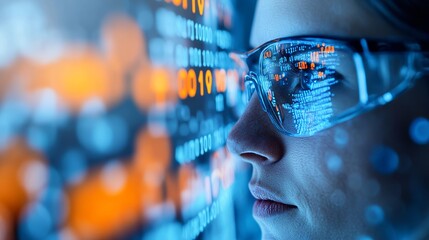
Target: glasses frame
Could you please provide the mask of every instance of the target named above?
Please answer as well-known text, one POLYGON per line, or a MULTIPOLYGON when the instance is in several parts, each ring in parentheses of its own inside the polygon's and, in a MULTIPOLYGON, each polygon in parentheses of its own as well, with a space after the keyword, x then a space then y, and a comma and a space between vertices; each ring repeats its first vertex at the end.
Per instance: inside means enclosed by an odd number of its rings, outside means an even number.
POLYGON ((239 59, 244 62, 247 74, 244 78, 244 82, 253 82, 262 108, 268 115, 271 121, 278 131, 286 135, 296 137, 308 137, 326 129, 353 118, 376 107, 383 105, 393 100, 400 94, 413 86, 415 80, 425 76, 429 76, 429 41, 423 41, 396 39, 391 40, 370 38, 351 38, 324 36, 310 36, 304 35, 299 36, 280 38, 269 41, 247 52, 239 54, 234 53, 230 56, 234 59, 239 59), (286 131, 275 115, 275 113, 270 106, 262 91, 261 84, 258 77, 261 73, 262 65, 261 56, 265 49, 277 43, 287 41, 293 42, 300 41, 313 41, 318 43, 329 42, 344 46, 352 51, 358 76, 360 104, 350 109, 333 121, 330 125, 310 134, 297 134, 286 131), (373 53, 419 53, 421 57, 417 58, 408 67, 408 77, 402 81, 394 90, 385 93, 375 99, 368 99, 368 95, 366 91, 366 82, 365 69, 363 60, 370 60, 373 53))

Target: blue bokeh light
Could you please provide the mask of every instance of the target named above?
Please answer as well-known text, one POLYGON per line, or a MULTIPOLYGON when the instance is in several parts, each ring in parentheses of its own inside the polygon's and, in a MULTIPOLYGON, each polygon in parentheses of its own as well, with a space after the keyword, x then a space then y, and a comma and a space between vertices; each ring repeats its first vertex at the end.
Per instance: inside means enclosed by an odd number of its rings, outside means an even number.
POLYGON ((64 222, 66 215, 66 213, 68 206, 65 205, 65 197, 61 188, 57 187, 49 187, 41 194, 41 198, 40 201, 44 206, 48 206, 46 209, 48 213, 52 223, 50 224, 54 227, 58 227, 64 222))
POLYGON ((345 130, 341 128, 337 128, 335 131, 334 139, 337 146, 341 147, 345 147, 349 141, 349 136, 346 130, 345 130))
POLYGON ((418 144, 425 144, 429 143, 429 120, 425 118, 421 117, 419 117, 414 120, 411 125, 409 131, 410 136, 413 141, 418 144))
POLYGON ((361 235, 357 237, 356 240, 372 240, 374 239, 369 236, 365 235, 361 235))
POLYGON ((396 171, 399 165, 399 157, 397 153, 391 148, 386 146, 380 145, 375 148, 372 153, 370 160, 374 169, 378 172, 382 174, 390 174, 396 171))
POLYGON ((328 157, 327 162, 327 166, 330 171, 335 173, 340 171, 342 169, 343 163, 341 159, 338 155, 334 154, 329 154, 328 157))
POLYGON ((33 126, 28 129, 27 134, 27 140, 30 146, 34 149, 42 151, 46 151, 52 144, 54 136, 53 137, 53 132, 48 129, 40 127, 34 126, 33 126))
POLYGON ((10 139, 21 129, 28 117, 28 110, 26 106, 22 103, 15 99, 7 99, 0 107, 0 150, 6 148, 10 141, 10 139))
POLYGON ((153 229, 152 231, 148 231, 143 237, 142 239, 144 240, 155 239, 177 239, 181 234, 181 228, 180 224, 176 223, 169 223, 171 224, 166 224, 162 227, 157 229, 153 229))
POLYGON ((365 218, 368 224, 373 225, 377 225, 384 221, 384 212, 382 208, 378 205, 374 204, 367 207, 365 211, 365 218))
POLYGON ((57 123, 61 122, 65 120, 65 114, 63 110, 60 110, 58 97, 56 93, 53 89, 46 88, 37 92, 35 95, 35 99, 36 105, 33 111, 33 121, 38 124, 48 124, 57 123))
POLYGON ((35 203, 27 207, 24 215, 22 219, 22 224, 20 225, 20 229, 21 239, 44 239, 49 233, 52 227, 52 220, 49 213, 44 205, 39 203, 35 203))
POLYGON ((87 160, 84 154, 81 150, 75 149, 71 149, 67 151, 66 151, 62 157, 61 160, 61 174, 66 182, 70 184, 74 184, 79 182, 83 179, 86 174, 87 168, 87 160))
POLYGON ((108 154, 112 154, 117 152, 123 149, 126 144, 128 136, 128 129, 124 119, 119 116, 94 116, 90 117, 81 117, 78 122, 77 133, 79 140, 84 147, 90 151, 94 153, 103 155, 108 154))
POLYGON ((11 123, 7 118, 3 118, 0 113, 0 150, 4 149, 8 144, 9 142, 9 140, 13 133, 13 126, 12 128, 11 123))

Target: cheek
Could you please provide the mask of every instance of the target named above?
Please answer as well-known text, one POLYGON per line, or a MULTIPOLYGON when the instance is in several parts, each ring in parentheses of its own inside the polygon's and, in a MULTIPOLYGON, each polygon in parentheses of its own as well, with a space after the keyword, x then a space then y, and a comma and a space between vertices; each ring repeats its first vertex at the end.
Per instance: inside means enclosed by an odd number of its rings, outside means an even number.
POLYGON ((370 150, 368 146, 369 141, 361 141, 361 139, 350 131, 354 124, 352 123, 346 123, 330 129, 318 135, 314 140, 308 141, 306 145, 301 147, 306 153, 306 161, 297 167, 300 174, 299 178, 301 186, 300 189, 307 189, 302 194, 306 196, 308 212, 308 220, 311 225, 315 226, 318 232, 333 231, 339 231, 338 234, 354 232, 358 228, 362 229, 364 226, 365 214, 365 208, 370 205, 379 189, 379 185, 373 176, 371 176, 371 167, 368 157, 370 150))
POLYGON ((421 204, 412 201, 424 198, 424 194, 420 190, 416 192, 419 184, 415 184, 419 179, 413 172, 413 161, 417 161, 410 151, 412 144, 407 134, 410 120, 407 116, 395 116, 390 109, 386 108, 360 117, 331 129, 327 135, 331 138, 325 138, 318 151, 323 160, 319 161, 314 160, 313 165, 318 165, 319 177, 323 183, 318 184, 322 189, 314 188, 316 193, 312 195, 312 202, 317 203, 312 212, 316 220, 320 217, 327 216, 328 221, 321 221, 327 225, 342 226, 346 229, 352 226, 368 231, 379 231, 378 227, 373 224, 374 219, 368 218, 368 214, 374 214, 390 224, 404 224, 404 219, 412 219, 410 209, 423 209, 421 204), (344 131, 339 135, 347 136, 347 143, 342 145, 338 138, 338 131, 344 131))

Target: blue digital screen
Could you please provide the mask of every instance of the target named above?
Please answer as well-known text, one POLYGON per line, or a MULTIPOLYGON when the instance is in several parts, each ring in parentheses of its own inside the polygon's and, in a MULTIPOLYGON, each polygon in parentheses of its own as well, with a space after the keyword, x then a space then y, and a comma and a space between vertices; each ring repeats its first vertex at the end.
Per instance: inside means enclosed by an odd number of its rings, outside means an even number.
POLYGON ((226 137, 241 110, 241 88, 238 81, 239 75, 229 54, 233 50, 245 50, 249 31, 252 7, 248 7, 247 13, 237 12, 241 4, 233 0, 180 0, 148 1, 144 0, 110 1, 39 1, 21 0, 17 1, 1 1, 0 10, 0 186, 0 239, 213 239, 258 238, 260 233, 250 215, 249 194, 246 188, 247 168, 234 160, 226 148, 226 137), (253 231, 244 231, 239 226, 252 226, 253 231), (236 221, 243 215, 245 220, 236 221))

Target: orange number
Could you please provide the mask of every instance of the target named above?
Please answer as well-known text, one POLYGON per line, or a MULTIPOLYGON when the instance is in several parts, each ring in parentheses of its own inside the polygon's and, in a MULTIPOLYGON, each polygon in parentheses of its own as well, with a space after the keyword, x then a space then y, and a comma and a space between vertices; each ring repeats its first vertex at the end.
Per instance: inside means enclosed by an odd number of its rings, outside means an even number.
POLYGON ((206 71, 205 80, 207 89, 207 93, 210 94, 211 94, 212 88, 212 83, 213 81, 212 72, 209 70, 206 71))
POLYGON ((188 72, 187 79, 187 85, 188 93, 189 97, 194 97, 196 95, 197 89, 197 85, 196 80, 197 82, 195 70, 194 69, 190 69, 188 72))

